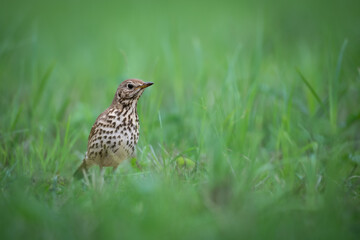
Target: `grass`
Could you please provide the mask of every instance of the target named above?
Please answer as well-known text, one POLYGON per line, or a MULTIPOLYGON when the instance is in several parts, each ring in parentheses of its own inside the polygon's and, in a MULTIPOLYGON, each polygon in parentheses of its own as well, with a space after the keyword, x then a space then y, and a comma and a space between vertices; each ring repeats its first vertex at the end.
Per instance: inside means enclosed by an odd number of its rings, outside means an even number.
MULTIPOLYGON (((291 2, 278 0, 270 2, 234 1, 219 2, 209 1, 106 2, 101 4, 95 2, 67 1, 59 3, 3 1, 0 17, 0 239, 117 239, 121 238, 176 239, 358 239, 360 235, 360 106, 360 30, 359 4, 355 1, 307 1, 291 2), (143 170, 138 169, 133 161, 126 162, 113 174, 109 168, 105 174, 105 183, 101 189, 72 180, 72 174, 81 162, 86 150, 87 136, 96 117, 108 106, 119 83, 126 78, 139 78, 156 83, 141 96, 138 108, 141 126, 137 160, 143 170)), ((95 167, 90 177, 98 177, 99 170, 95 167)))

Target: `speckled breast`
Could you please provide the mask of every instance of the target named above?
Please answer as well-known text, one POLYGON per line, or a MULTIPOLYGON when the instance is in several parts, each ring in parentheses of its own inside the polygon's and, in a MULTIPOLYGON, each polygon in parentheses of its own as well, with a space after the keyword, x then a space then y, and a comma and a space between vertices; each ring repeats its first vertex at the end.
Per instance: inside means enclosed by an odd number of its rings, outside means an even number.
POLYGON ((99 119, 93 137, 89 140, 88 149, 88 158, 92 159, 96 162, 101 161, 103 166, 111 166, 117 164, 122 161, 135 155, 135 149, 139 136, 139 124, 136 109, 123 109, 122 111, 113 109, 109 111, 107 115, 99 119))

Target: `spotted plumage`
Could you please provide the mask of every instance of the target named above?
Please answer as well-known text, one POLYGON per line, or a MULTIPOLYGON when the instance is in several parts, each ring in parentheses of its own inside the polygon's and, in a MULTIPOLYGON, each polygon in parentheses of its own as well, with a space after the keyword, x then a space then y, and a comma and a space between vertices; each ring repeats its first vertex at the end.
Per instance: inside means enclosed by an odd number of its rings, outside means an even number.
POLYGON ((84 172, 86 172, 92 165, 98 165, 101 167, 113 167, 115 170, 121 162, 131 157, 135 157, 135 147, 138 141, 139 135, 139 120, 137 112, 137 103, 145 88, 152 85, 153 83, 135 79, 130 79, 122 82, 116 92, 112 103, 104 112, 99 115, 91 129, 88 139, 88 145, 86 155, 81 165, 73 175, 77 177, 82 177, 84 172))

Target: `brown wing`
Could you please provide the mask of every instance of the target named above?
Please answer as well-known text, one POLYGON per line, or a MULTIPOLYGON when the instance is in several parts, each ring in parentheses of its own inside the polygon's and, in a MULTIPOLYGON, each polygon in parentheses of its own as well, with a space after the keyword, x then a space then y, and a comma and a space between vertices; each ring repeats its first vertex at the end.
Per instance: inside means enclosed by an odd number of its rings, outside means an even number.
POLYGON ((106 118, 109 112, 107 108, 105 111, 98 116, 94 124, 93 125, 88 138, 88 143, 89 143, 92 137, 93 137, 98 126, 100 121, 103 119, 107 119, 106 118))

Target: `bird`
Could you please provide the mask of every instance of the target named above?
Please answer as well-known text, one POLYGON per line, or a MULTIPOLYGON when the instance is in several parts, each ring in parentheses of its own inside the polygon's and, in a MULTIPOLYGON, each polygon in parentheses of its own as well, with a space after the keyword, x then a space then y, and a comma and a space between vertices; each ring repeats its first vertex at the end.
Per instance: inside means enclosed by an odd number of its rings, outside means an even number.
POLYGON ((139 79, 128 79, 120 83, 110 106, 98 116, 90 131, 88 138, 87 151, 81 165, 77 169, 74 174, 75 178, 80 179, 84 177, 89 168, 97 164, 103 172, 103 167, 113 167, 114 172, 119 164, 125 160, 136 156, 136 147, 139 137, 139 119, 137 111, 137 103, 146 88, 154 84, 151 82, 145 82, 139 79))

